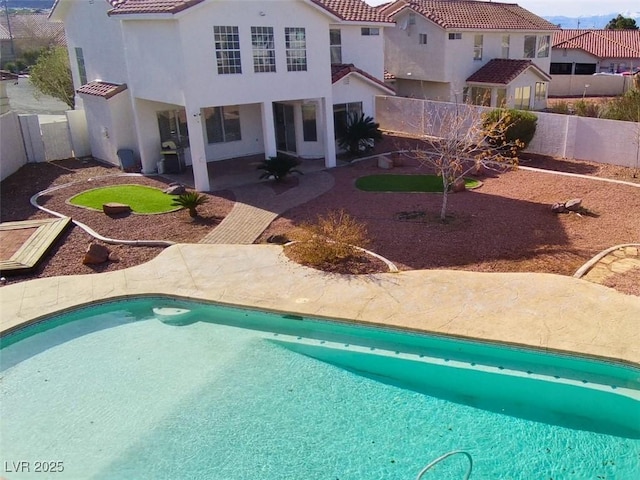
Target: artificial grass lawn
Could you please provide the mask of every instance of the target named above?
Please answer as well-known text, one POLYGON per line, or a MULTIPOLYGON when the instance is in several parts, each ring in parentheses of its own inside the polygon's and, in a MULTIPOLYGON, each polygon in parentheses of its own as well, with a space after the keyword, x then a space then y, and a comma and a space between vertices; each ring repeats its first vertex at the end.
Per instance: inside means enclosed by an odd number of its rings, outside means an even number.
POLYGON ((171 204, 177 195, 169 195, 156 188, 141 185, 129 184, 97 188, 85 191, 72 197, 68 202, 74 205, 102 211, 103 204, 113 202, 125 204, 129 205, 134 213, 145 214, 164 213, 181 209, 171 204))
MULTIPOLYGON (((356 180, 356 187, 363 191, 386 192, 443 192, 443 185, 441 177, 437 175, 397 174, 382 174, 380 175, 372 175, 361 177, 356 180)), ((467 189, 477 188, 481 182, 471 178, 465 178, 465 184, 467 189)))

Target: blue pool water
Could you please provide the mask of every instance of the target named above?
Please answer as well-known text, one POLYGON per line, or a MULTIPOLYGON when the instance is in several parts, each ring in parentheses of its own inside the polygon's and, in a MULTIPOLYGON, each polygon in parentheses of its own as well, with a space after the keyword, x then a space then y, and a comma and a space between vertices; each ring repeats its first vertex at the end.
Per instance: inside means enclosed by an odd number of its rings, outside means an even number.
MULTIPOLYGON (((157 298, 150 298, 96 306, 44 322, 4 337, 0 346, 0 478, 188 479, 193 478, 228 480, 254 478, 285 479, 413 479, 429 461, 451 450, 467 450, 474 458, 473 479, 636 479, 640 477, 640 370, 622 365, 437 337, 157 298), (33 473, 37 462, 62 462, 64 472, 46 475, 33 473), (20 462, 26 462, 31 472, 19 472, 20 462)), ((458 455, 440 464, 422 478, 462 479, 467 467, 466 459, 458 455)))

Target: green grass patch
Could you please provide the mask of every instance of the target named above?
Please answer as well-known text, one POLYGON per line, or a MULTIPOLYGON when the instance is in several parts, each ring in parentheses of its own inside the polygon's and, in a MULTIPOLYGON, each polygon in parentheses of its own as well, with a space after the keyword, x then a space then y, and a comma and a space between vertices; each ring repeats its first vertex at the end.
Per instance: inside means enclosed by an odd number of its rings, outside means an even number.
MULTIPOLYGON (((383 174, 379 175, 372 175, 361 177, 356 180, 356 187, 363 191, 382 192, 443 192, 443 185, 441 177, 437 175, 397 174, 383 174)), ((467 189, 477 188, 481 185, 480 181, 470 178, 465 178, 465 184, 467 189)))
POLYGON ((115 202, 129 205, 133 212, 140 214, 151 214, 164 213, 178 210, 182 207, 177 207, 171 204, 177 195, 169 195, 156 188, 141 185, 129 184, 97 188, 85 191, 70 198, 69 203, 73 205, 102 211, 102 206, 106 203, 115 202))

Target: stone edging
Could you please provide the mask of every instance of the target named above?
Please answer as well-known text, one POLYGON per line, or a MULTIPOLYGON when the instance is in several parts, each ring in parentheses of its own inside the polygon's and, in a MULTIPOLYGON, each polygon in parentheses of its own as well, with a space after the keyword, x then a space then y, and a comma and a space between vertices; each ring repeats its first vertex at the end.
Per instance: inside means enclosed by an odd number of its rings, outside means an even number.
POLYGON ((574 273, 573 278, 581 278, 587 273, 603 258, 610 253, 616 250, 626 247, 640 247, 640 244, 634 243, 627 244, 622 244, 611 247, 602 251, 593 257, 583 265, 574 273))

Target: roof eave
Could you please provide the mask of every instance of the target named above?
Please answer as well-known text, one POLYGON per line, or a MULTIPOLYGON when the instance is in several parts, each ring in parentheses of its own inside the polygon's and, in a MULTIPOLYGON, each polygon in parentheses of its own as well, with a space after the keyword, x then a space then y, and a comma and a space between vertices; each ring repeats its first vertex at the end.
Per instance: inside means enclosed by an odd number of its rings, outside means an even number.
POLYGON ((355 75, 367 83, 379 89, 395 95, 395 90, 385 84, 381 81, 375 81, 368 77, 356 71, 351 71, 346 74, 338 79, 334 84, 334 85, 340 81, 350 76, 355 75))

